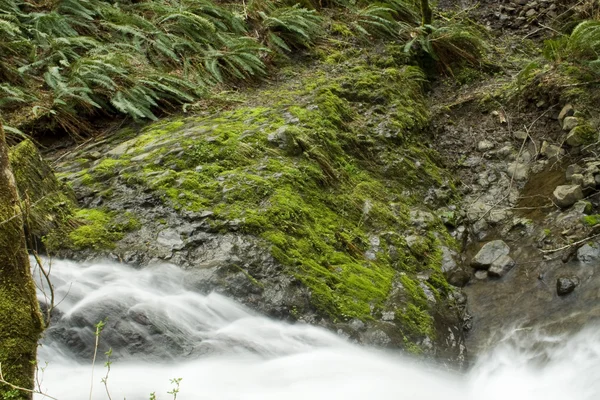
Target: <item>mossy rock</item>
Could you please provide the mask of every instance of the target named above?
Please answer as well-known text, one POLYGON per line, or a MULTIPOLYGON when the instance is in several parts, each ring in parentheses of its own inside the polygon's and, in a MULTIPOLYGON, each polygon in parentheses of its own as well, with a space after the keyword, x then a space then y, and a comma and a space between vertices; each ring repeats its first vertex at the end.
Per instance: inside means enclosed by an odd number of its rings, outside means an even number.
POLYGON ((22 205, 25 214, 24 219, 26 232, 38 241, 51 232, 65 228, 74 212, 76 202, 72 190, 57 180, 51 168, 41 156, 35 145, 28 139, 10 149, 9 156, 10 164, 14 174, 22 205))
MULTIPOLYGON (((103 199, 107 214, 82 215, 90 222, 69 235, 72 248, 86 247, 96 249, 112 247, 111 252, 121 255, 130 251, 118 244, 127 242, 127 227, 116 227, 112 220, 125 203, 145 227, 177 229, 177 224, 194 224, 208 235, 237 235, 255 238, 281 267, 277 273, 287 282, 309 290, 310 311, 295 303, 288 314, 291 319, 314 311, 322 320, 343 324, 353 320, 380 321, 384 314, 390 316, 408 342, 415 343, 434 336, 433 311, 451 291, 441 272, 441 244, 452 241, 440 218, 435 217, 417 233, 423 239, 410 250, 406 238, 413 228, 409 210, 422 205, 426 192, 433 186, 452 186, 451 179, 436 163, 437 154, 425 145, 422 132, 430 122, 422 86, 424 75, 417 67, 395 64, 392 55, 384 71, 367 63, 368 57, 338 57, 342 64, 324 63, 313 69, 287 74, 284 82, 235 97, 242 104, 186 118, 173 118, 146 126, 136 134, 121 134, 119 141, 93 149, 107 155, 83 172, 71 172, 75 158, 63 166, 65 180, 74 177, 75 191, 85 192, 86 201, 91 202, 88 187, 94 187, 94 194, 111 192, 103 199)), ((194 267, 194 260, 185 259, 184 253, 197 245, 193 234, 180 233, 183 251, 151 254, 147 258, 171 257, 194 267)), ((275 277, 261 275, 266 271, 237 266, 229 270, 251 277, 251 286, 269 292, 266 282, 275 277)), ((221 285, 228 286, 228 271, 220 271, 221 285)), ((134 241, 139 245, 156 240, 156 236, 134 241)))

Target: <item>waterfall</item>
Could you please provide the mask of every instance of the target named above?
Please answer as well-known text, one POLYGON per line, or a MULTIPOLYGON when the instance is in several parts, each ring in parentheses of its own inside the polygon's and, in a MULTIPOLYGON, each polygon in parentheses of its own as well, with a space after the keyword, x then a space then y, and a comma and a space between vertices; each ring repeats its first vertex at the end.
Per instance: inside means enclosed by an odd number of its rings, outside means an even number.
MULTIPOLYGON (((583 400, 600 398, 600 333, 591 327, 571 337, 546 336, 540 333, 515 329, 487 353, 482 355, 470 371, 461 375, 396 354, 356 346, 325 330, 304 324, 288 324, 268 319, 216 293, 205 295, 196 292, 194 274, 166 264, 139 269, 112 263, 85 264, 54 260, 50 263, 57 305, 51 327, 47 331, 39 351, 41 391, 61 400, 88 398, 92 380, 95 399, 108 399, 102 380, 107 374, 105 351, 112 347, 113 357, 107 384, 112 399, 147 400, 154 391, 157 399, 173 399, 169 392, 177 385, 170 379, 181 378, 177 399, 311 400, 326 399, 440 399, 448 400, 565 399, 583 400), (104 319, 93 379, 91 361, 94 350, 95 324, 104 319)), ((40 290, 39 299, 44 302, 44 293, 40 290)))

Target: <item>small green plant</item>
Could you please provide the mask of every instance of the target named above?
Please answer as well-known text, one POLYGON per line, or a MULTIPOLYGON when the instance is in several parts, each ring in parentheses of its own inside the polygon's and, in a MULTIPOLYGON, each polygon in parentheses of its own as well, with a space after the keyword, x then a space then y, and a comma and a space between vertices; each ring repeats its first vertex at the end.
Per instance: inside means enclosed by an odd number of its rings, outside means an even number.
POLYGON ((174 386, 172 390, 171 390, 166 393, 173 395, 173 400, 176 400, 177 398, 177 394, 179 393, 180 389, 180 384, 182 380, 182 378, 174 378, 169 381, 174 385, 174 386))
POLYGON ((92 363, 92 369, 90 387, 89 400, 93 399, 92 398, 94 379, 94 370, 97 354, 97 352, 99 344, 100 335, 105 325, 105 321, 99 321, 95 326, 95 341, 93 358, 92 363))
POLYGON ((111 368, 111 366, 112 362, 110 358, 112 355, 112 348, 108 348, 110 349, 104 354, 107 356, 107 360, 105 363, 105 367, 107 368, 106 375, 100 380, 104 384, 106 393, 109 400, 112 400, 108 387, 108 380, 111 368))

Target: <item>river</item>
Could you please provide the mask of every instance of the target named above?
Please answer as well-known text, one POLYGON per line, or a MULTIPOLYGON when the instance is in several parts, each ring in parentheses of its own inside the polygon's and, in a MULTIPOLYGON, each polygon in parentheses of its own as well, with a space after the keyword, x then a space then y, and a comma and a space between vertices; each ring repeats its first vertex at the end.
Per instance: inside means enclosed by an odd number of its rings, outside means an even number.
MULTIPOLYGON (((92 399, 108 399, 107 388, 111 399, 150 399, 150 393, 155 392, 157 399, 173 399, 175 395, 167 393, 178 385, 170 380, 181 378, 176 399, 312 400, 327 399, 442 399, 485 400, 505 399, 583 400, 600 398, 600 328, 589 326, 574 335, 550 336, 536 330, 507 327, 503 336, 490 345, 468 372, 453 372, 402 355, 356 346, 325 330, 302 324, 288 324, 268 319, 216 293, 205 295, 196 292, 194 275, 170 264, 140 269, 113 263, 80 264, 73 262, 53 260, 50 267, 57 304, 52 326, 47 332, 39 351, 41 391, 61 400, 89 399, 92 387, 92 399), (95 346, 95 323, 104 319, 105 325, 99 336, 98 356, 94 369, 91 362, 95 346), (100 381, 107 376, 105 350, 112 348, 113 358, 106 386, 100 381)), ((39 291, 39 299, 44 301, 44 293, 39 291)))

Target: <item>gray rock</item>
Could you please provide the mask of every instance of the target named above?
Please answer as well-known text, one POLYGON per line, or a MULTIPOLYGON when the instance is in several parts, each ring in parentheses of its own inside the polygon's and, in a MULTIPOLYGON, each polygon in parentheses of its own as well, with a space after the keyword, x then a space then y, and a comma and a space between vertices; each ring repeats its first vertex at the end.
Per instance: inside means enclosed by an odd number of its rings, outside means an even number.
POLYGON ((486 270, 477 270, 474 275, 475 275, 475 278, 479 280, 484 280, 488 278, 488 271, 486 270))
POLYGON ((577 185, 582 186, 584 185, 584 175, 582 174, 572 174, 569 180, 573 185, 577 185))
POLYGON ((173 229, 166 229, 158 232, 157 243, 159 244, 172 249, 179 249, 183 248, 184 243, 180 236, 178 232, 173 229))
POLYGON ((559 121, 561 122, 567 117, 573 116, 574 114, 574 109, 572 105, 570 104, 566 104, 561 110, 558 116, 559 121))
POLYGON ((577 185, 561 185, 556 188, 553 193, 553 199, 556 205, 563 208, 569 207, 579 200, 583 199, 583 195, 582 191, 581 186, 577 185))
POLYGON ((569 116, 564 119, 562 123, 562 129, 565 131, 569 132, 579 124, 579 122, 578 118, 571 116, 569 116))
POLYGON ((541 148, 540 153, 541 154, 549 159, 553 159, 563 155, 565 154, 565 150, 561 148, 558 146, 550 144, 546 141, 544 141, 541 148))
POLYGON ((565 140, 565 143, 570 146, 574 147, 579 146, 585 143, 587 139, 583 136, 586 132, 587 131, 581 129, 577 129, 577 127, 571 129, 565 140))
POLYGON ((490 150, 494 148, 494 143, 488 140, 483 140, 478 143, 477 147, 479 151, 484 152, 490 150))
POLYGON ((529 168, 526 164, 522 164, 517 162, 514 162, 509 164, 507 170, 508 174, 516 180, 519 181, 527 180, 529 175, 529 168))
POLYGON ((512 212, 506 209, 495 209, 490 211, 487 217, 487 221, 492 224, 497 224, 503 221, 512 216, 512 212))
POLYGON ((489 276, 499 278, 503 276, 515 266, 515 262, 510 256, 506 255, 502 255, 492 263, 488 271, 489 276))
POLYGON ((574 291, 574 289, 578 286, 580 282, 578 277, 574 276, 567 277, 561 277, 557 279, 557 295, 562 296, 569 294, 574 291))
POLYGON ((450 249, 444 246, 441 247, 442 254, 442 258, 441 269, 448 282, 454 286, 461 287, 465 286, 470 279, 470 274, 457 264, 456 259, 458 257, 457 253, 450 249))
POLYGON ((587 188, 595 188, 597 183, 596 184, 596 179, 594 175, 590 173, 587 173, 584 175, 582 187, 587 188))
POLYGON ((478 269, 487 269, 498 259, 502 256, 508 255, 510 251, 510 247, 502 240, 495 240, 485 244, 472 260, 470 265, 478 269))
POLYGON ((586 244, 581 247, 577 250, 577 259, 582 262, 587 263, 594 262, 600 260, 600 247, 596 242, 591 244, 586 244))
POLYGON ((476 220, 480 218, 484 215, 486 215, 491 207, 481 201, 477 201, 472 204, 469 207, 467 211, 467 215, 468 219, 473 220, 471 221, 476 220))
POLYGON ((526 140, 528 137, 528 135, 526 131, 518 130, 514 132, 513 135, 514 138, 519 140, 522 141, 526 140))
POLYGON ((592 205, 593 204, 588 201, 583 200, 579 200, 574 204, 572 208, 574 212, 581 214, 587 214, 589 215, 592 211, 592 205))
POLYGON ((575 174, 579 174, 584 170, 580 166, 576 164, 572 164, 567 167, 565 176, 567 181, 571 181, 573 175, 575 174))
POLYGON ((433 223, 435 222, 435 216, 431 213, 426 211, 418 210, 411 210, 409 214, 412 225, 417 227, 425 229, 433 223))

